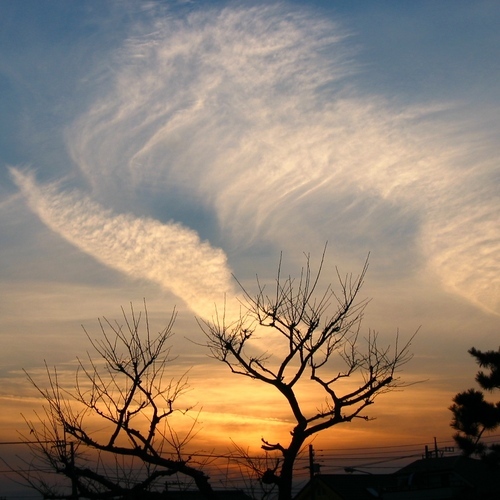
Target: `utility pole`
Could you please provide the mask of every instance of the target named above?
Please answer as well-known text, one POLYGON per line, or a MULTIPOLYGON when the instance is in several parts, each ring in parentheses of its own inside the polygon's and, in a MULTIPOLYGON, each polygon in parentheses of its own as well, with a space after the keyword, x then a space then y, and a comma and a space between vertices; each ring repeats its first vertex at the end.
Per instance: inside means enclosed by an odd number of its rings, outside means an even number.
POLYGON ((425 445, 425 452, 424 456, 426 459, 433 458, 439 458, 443 457, 445 453, 453 453, 454 451, 454 447, 448 447, 438 448, 437 440, 435 436, 434 439, 434 450, 430 450, 428 445, 425 445))
POLYGON ((309 446, 309 465, 310 479, 312 480, 315 474, 319 473, 320 471, 320 464, 314 462, 314 451, 313 446, 311 443, 309 446))
POLYGON ((312 481, 314 474, 314 453, 313 446, 311 443, 309 446, 309 466, 310 478, 312 481))
POLYGON ((78 494, 77 483, 75 475, 74 467, 75 463, 74 444, 75 443, 71 441, 69 444, 70 446, 70 457, 71 475, 72 497, 74 499, 78 499, 78 494))
POLYGON ((74 442, 69 442, 65 440, 57 440, 52 448, 57 448, 58 452, 58 459, 61 463, 65 464, 66 470, 65 475, 70 478, 71 482, 71 496, 65 498, 73 500, 79 500, 78 489, 78 484, 75 472, 75 457, 74 442), (69 445, 69 457, 68 454, 68 443, 69 445))

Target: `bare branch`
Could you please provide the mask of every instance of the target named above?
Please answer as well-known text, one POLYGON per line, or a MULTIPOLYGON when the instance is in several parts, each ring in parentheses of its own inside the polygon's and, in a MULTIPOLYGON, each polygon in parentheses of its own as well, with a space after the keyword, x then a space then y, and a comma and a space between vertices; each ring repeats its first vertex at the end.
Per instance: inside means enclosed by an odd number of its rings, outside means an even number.
POLYGON ((177 433, 168 419, 174 413, 185 414, 191 410, 190 406, 179 407, 179 401, 189 388, 186 373, 177 379, 167 377, 168 365, 173 359, 167 342, 171 337, 176 314, 174 310, 166 327, 155 335, 151 332, 146 303, 143 310, 137 314, 131 303, 129 313, 122 309, 122 324, 104 319, 99 320, 100 338, 94 338, 83 329, 95 353, 87 353, 87 360, 78 359, 74 387, 68 386, 67 377, 63 381, 56 369, 50 370, 46 364, 47 388, 43 388, 28 374, 29 380, 45 401, 44 415, 35 414, 35 421, 25 419, 30 431, 29 440, 34 459, 30 472, 23 477, 26 483, 39 486, 39 491, 48 496, 59 494, 45 482, 40 472, 48 466, 58 473, 69 478, 80 494, 89 498, 105 498, 97 495, 117 496, 132 491, 146 491, 158 478, 179 473, 191 478, 208 497, 214 496, 205 472, 188 464, 189 459, 183 459, 184 448, 196 434, 198 416, 194 418, 186 434, 177 433), (104 467, 102 460, 90 467, 76 462, 89 463, 83 450, 97 452, 106 457, 122 457, 128 465, 138 460, 146 476, 130 485, 130 474, 124 470, 122 476, 115 481, 98 469, 104 467), (102 424, 98 432, 94 432, 96 416, 102 424))
POLYGON ((379 346, 377 334, 370 331, 363 343, 360 331, 364 312, 369 300, 358 298, 368 269, 368 257, 357 277, 351 274, 342 275, 336 268, 337 286, 328 285, 320 292, 320 276, 324 269, 326 245, 316 272, 312 271, 310 254, 305 255, 305 265, 301 270, 298 278, 283 277, 283 255, 280 256, 274 289, 269 294, 258 278, 255 295, 251 293, 238 282, 243 292, 244 301, 242 305, 244 312, 236 322, 226 325, 224 313, 220 318, 217 312, 214 320, 200 323, 212 356, 228 365, 232 372, 257 380, 274 387, 282 394, 295 420, 288 445, 262 440, 264 451, 276 451, 282 454, 279 476, 272 471, 267 471, 269 481, 279 484, 280 500, 290 499, 293 462, 305 440, 316 433, 338 424, 358 419, 370 419, 363 412, 377 396, 401 386, 397 371, 412 358, 409 349, 413 337, 400 348, 397 334, 394 349, 379 346), (308 380, 321 390, 325 398, 324 407, 311 412, 300 403, 295 386, 308 380), (257 330, 260 337, 264 337, 267 331, 276 333, 282 344, 274 349, 274 355, 260 351, 254 342, 257 330), (348 378, 355 382, 355 387, 338 383, 348 378))

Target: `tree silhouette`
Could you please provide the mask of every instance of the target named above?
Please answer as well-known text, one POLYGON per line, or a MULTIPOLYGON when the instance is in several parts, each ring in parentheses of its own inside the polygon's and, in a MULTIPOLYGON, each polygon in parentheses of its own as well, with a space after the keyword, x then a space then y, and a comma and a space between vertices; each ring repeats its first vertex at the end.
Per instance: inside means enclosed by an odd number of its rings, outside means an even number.
POLYGON ((87 360, 78 360, 74 385, 68 387, 67 377, 62 378, 57 370, 46 367, 48 388, 44 388, 29 375, 29 379, 45 401, 44 413, 36 415, 36 420, 25 419, 30 433, 22 437, 31 448, 33 458, 20 473, 23 480, 47 498, 156 498, 167 477, 178 474, 189 477, 208 499, 214 496, 208 477, 199 466, 194 466, 182 456, 184 447, 192 437, 194 426, 183 437, 176 433, 169 424, 169 417, 178 412, 185 413, 192 408, 179 408, 178 401, 188 388, 186 377, 175 380, 168 376, 169 363, 173 360, 168 344, 176 316, 175 310, 166 327, 155 336, 151 332, 145 303, 144 311, 137 315, 132 306, 129 314, 122 309, 124 325, 104 319, 100 320, 101 339, 94 339, 86 332, 94 352, 87 360), (71 480, 71 490, 47 481, 47 468, 71 480))
MULTIPOLYGON (((483 392, 475 389, 470 389, 459 393, 453 399, 453 405, 449 408, 453 415, 451 425, 457 432, 453 437, 458 446, 466 456, 474 456, 500 463, 500 445, 488 445, 483 441, 485 433, 493 431, 500 426, 500 402, 493 403, 486 400, 483 392)), ((500 351, 479 351, 473 347, 468 352, 474 357, 481 368, 486 368, 489 372, 488 374, 481 370, 476 374, 475 380, 483 390, 491 392, 495 389, 500 389, 500 351)))
POLYGON ((267 451, 277 451, 281 458, 274 467, 261 472, 263 481, 278 486, 280 500, 290 500, 292 493, 293 468, 296 458, 307 439, 319 432, 354 419, 370 419, 362 410, 374 402, 376 396, 402 385, 395 371, 410 360, 409 347, 411 340, 399 347, 397 339, 394 348, 378 346, 378 334, 370 332, 365 339, 360 339, 360 326, 367 300, 357 300, 368 266, 368 260, 357 278, 350 275, 342 277, 337 270, 339 293, 330 286, 317 297, 317 291, 324 261, 324 252, 317 272, 313 275, 310 264, 310 256, 306 255, 306 264, 297 280, 290 277, 283 279, 281 275, 281 259, 275 286, 269 295, 257 278, 257 293, 253 296, 242 287, 245 299, 243 306, 244 312, 236 322, 226 324, 225 314, 216 313, 213 320, 200 322, 207 339, 207 345, 213 357, 227 365, 233 373, 253 379, 275 388, 288 404, 295 421, 288 444, 262 439, 262 448, 267 451), (323 392, 324 403, 311 411, 303 407, 297 388, 308 380, 323 392), (275 344, 274 352, 259 352, 253 341, 266 336, 266 331, 275 344), (355 385, 344 383, 347 379, 355 381, 355 385))

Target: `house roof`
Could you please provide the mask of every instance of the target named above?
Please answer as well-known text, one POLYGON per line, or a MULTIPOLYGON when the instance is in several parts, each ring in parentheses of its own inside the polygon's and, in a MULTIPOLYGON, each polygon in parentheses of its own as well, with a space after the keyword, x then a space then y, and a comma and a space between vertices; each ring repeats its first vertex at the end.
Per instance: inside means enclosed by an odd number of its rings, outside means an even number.
POLYGON ((399 470, 393 475, 400 476, 453 473, 456 474, 479 491, 493 491, 500 492, 500 468, 484 461, 462 456, 449 456, 451 457, 429 458, 418 460, 399 470))
MULTIPOLYGON (((167 496, 170 500, 203 500, 205 497, 200 491, 196 490, 180 490, 178 491, 174 490, 170 491, 169 489, 167 496)), ((252 500, 250 496, 249 496, 241 490, 230 490, 227 489, 223 490, 215 490, 215 493, 218 499, 223 500, 252 500)))
MULTIPOLYGON (((352 474, 323 474, 315 476, 316 485, 321 484, 325 486, 329 491, 336 494, 339 499, 347 498, 350 500, 375 500, 378 496, 378 491, 380 491, 389 477, 388 475, 374 475, 352 474)), ((296 496, 296 500, 303 498, 309 497, 311 483, 308 483, 300 493, 296 496)))
POLYGON ((416 486, 420 481, 423 486, 430 477, 456 476, 462 484, 466 485, 467 490, 480 494, 486 498, 496 498, 500 492, 500 468, 481 461, 461 456, 451 456, 453 457, 430 458, 418 460, 392 474, 375 474, 371 475, 355 474, 319 474, 313 478, 317 488, 323 486, 327 491, 320 490, 322 494, 312 494, 310 481, 296 497, 296 500, 305 500, 315 497, 332 498, 338 500, 374 500, 385 491, 398 491, 406 489, 411 481, 416 486))

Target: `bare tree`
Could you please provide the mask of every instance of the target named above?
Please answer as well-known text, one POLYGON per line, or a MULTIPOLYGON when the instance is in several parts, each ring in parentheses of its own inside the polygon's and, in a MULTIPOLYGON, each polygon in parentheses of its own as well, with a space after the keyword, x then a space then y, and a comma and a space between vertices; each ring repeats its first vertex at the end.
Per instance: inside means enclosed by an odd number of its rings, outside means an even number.
POLYGON ((212 356, 226 364, 233 373, 253 379, 276 388, 288 404, 295 421, 289 442, 285 444, 262 439, 262 448, 267 451, 276 451, 281 457, 274 468, 262 471, 263 481, 277 485, 280 500, 291 499, 294 462, 306 440, 318 432, 357 418, 370 419, 362 410, 374 402, 376 396, 402 385, 395 371, 412 358, 409 348, 411 339, 400 347, 397 336, 394 347, 379 348, 377 333, 370 332, 366 338, 360 338, 360 326, 367 300, 357 300, 369 265, 367 260, 359 276, 341 276, 337 269, 338 293, 330 286, 318 296, 319 281, 324 261, 324 252, 317 272, 312 274, 309 254, 299 279, 282 278, 280 260, 275 286, 270 295, 257 278, 257 294, 251 295, 244 287, 243 313, 236 322, 228 322, 224 314, 216 313, 212 321, 200 322, 212 356), (321 406, 312 410, 304 408, 299 399, 297 387, 308 380, 323 392, 324 400, 321 406), (265 331, 276 334, 279 344, 273 347, 274 353, 259 351, 254 341, 265 335, 265 331), (356 382, 355 388, 350 384, 342 384, 347 378, 356 382))
POLYGON ((183 435, 177 434, 169 423, 169 417, 178 412, 185 413, 193 408, 179 408, 178 401, 188 388, 186 374, 177 379, 168 377, 167 370, 172 359, 167 342, 171 336, 176 314, 174 310, 166 327, 155 336, 151 332, 145 303, 144 312, 137 315, 132 306, 129 315, 122 309, 124 325, 104 319, 99 321, 102 338, 94 339, 85 331, 94 351, 86 360, 78 360, 74 383, 68 386, 68 381, 55 369, 46 368, 48 387, 44 388, 29 375, 29 380, 45 400, 44 412, 36 415, 35 420, 25 419, 30 432, 24 438, 31 448, 33 457, 26 472, 21 472, 23 480, 39 491, 46 498, 156 498, 159 485, 167 477, 176 474, 187 476, 208 499, 214 496, 209 480, 199 464, 194 465, 182 456, 184 447, 195 434, 196 415, 189 430, 183 435), (69 478, 71 482, 71 493, 47 481, 46 468, 69 478))

